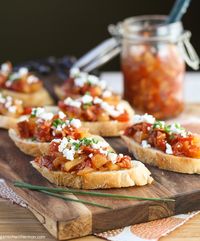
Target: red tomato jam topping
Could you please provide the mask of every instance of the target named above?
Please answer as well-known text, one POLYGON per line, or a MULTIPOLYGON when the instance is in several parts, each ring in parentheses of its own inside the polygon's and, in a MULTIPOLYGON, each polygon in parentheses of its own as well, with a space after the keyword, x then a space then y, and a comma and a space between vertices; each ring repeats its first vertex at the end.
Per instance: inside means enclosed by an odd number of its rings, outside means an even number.
POLYGON ((132 167, 131 157, 121 154, 116 154, 106 142, 104 141, 89 137, 90 138, 84 138, 77 140, 70 138, 56 139, 51 142, 49 151, 48 155, 41 157, 35 158, 35 162, 42 166, 47 168, 51 170, 59 171, 63 171, 72 173, 76 173, 78 175, 84 175, 91 172, 98 171, 113 171, 123 169, 128 169, 132 167))
POLYGON ((3 115, 16 118, 24 114, 26 110, 23 105, 23 102, 20 100, 14 99, 10 96, 4 96, 4 95, 0 93, 0 115, 3 115))
POLYGON ((60 109, 66 114, 70 117, 75 118, 77 118, 83 121, 93 121, 91 122, 100 121, 105 121, 116 120, 120 122, 125 122, 129 121, 129 115, 122 104, 120 103, 116 105, 112 105, 108 103, 97 97, 91 97, 93 96, 87 94, 78 99, 74 100, 69 97, 64 100, 65 101, 60 101, 58 104, 60 109))
POLYGON ((18 92, 28 93, 32 93, 37 91, 42 88, 42 83, 40 79, 39 81, 39 78, 29 72, 27 68, 23 67, 22 67, 16 72, 13 71, 13 68, 11 62, 5 62, 7 63, 3 63, 0 68, 0 87, 6 89, 12 90, 18 92))
POLYGON ((136 121, 133 125, 125 130, 124 134, 134 139, 137 143, 141 144, 145 148, 151 148, 149 147, 155 148, 164 152, 167 154, 171 154, 177 156, 181 156, 195 158, 200 158, 200 136, 195 135, 189 132, 188 132, 177 123, 173 124, 167 124, 163 121, 151 121, 154 120, 150 118, 148 123, 148 118, 151 115, 146 115, 146 117, 142 116, 138 117, 138 116, 135 117, 136 121))
POLYGON ((72 68, 70 72, 70 76, 66 81, 61 87, 65 93, 65 96, 69 96, 74 97, 85 95, 87 93, 88 93, 93 97, 99 97, 103 99, 105 101, 111 104, 118 104, 120 100, 120 97, 107 89, 106 82, 93 75, 90 75, 84 72, 80 72, 80 70, 76 68, 72 68))
POLYGON ((57 114, 50 113, 46 112, 43 108, 33 108, 30 116, 19 122, 18 121, 17 127, 18 133, 21 138, 28 138, 34 140, 32 141, 45 142, 49 142, 56 138, 61 138, 67 136, 73 137, 74 139, 78 139, 83 137, 87 135, 87 130, 81 128, 81 124, 80 120, 76 119, 68 119, 66 115, 62 112, 60 112, 57 114))
POLYGON ((181 56, 178 49, 175 45, 166 43, 164 44, 158 44, 157 48, 157 52, 155 52, 155 47, 148 45, 139 45, 130 47, 129 51, 123 51, 122 56, 122 62, 121 64, 124 77, 124 98, 129 101, 134 108, 145 113, 146 112, 155 116, 156 118, 163 119, 169 118, 178 115, 183 109, 183 80, 185 69, 184 61, 181 56))

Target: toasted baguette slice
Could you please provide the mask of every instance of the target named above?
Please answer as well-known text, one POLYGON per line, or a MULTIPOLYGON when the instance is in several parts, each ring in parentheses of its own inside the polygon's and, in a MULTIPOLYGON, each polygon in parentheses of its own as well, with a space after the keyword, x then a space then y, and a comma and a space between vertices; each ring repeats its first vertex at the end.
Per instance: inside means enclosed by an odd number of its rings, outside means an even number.
POLYGON ((36 162, 32 161, 31 163, 33 167, 52 183, 53 183, 59 186, 63 186, 81 189, 98 189, 117 188, 135 186, 141 186, 152 183, 153 179, 150 172, 141 162, 137 161, 133 161, 132 168, 130 169, 125 169, 117 171, 99 171, 88 173, 82 176, 79 176, 75 174, 65 172, 57 171, 51 171, 45 167, 40 167, 36 162))
POLYGON ((5 89, 1 89, 1 93, 4 95, 10 96, 16 99, 18 99, 22 100, 25 107, 34 107, 48 105, 52 105, 54 102, 45 88, 41 88, 39 91, 32 93, 21 93, 14 91, 5 89))
MULTIPOLYGON (((19 137, 15 129, 9 129, 9 135, 10 137, 18 148, 23 152, 26 154, 33 156, 39 156, 48 154, 49 146, 50 142, 42 142, 32 141, 29 139, 23 139, 19 137)), ((102 137, 94 135, 92 135, 90 136, 97 139, 100 141, 105 141, 102 137)), ((109 148, 114 151, 111 147, 109 148)))
POLYGON ((0 116, 0 128, 8 129, 13 128, 15 128, 17 123, 17 118, 7 116, 1 115, 0 116))
POLYGON ((144 148, 139 144, 136 142, 131 138, 123 135, 122 138, 125 142, 127 144, 128 148, 133 154, 135 158, 145 163, 158 167, 158 168, 176 172, 191 174, 200 174, 200 159, 184 157, 181 157, 173 155, 165 154, 164 152, 157 150, 153 148, 144 148))

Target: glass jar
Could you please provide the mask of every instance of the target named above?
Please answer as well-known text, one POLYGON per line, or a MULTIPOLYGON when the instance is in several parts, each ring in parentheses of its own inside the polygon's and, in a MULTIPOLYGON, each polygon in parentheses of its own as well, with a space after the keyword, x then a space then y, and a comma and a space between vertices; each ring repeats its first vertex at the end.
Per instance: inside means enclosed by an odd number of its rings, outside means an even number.
POLYGON ((121 53, 121 66, 124 78, 124 97, 137 111, 151 114, 160 119, 172 118, 182 112, 184 106, 183 97, 183 82, 185 71, 185 54, 183 42, 184 34, 182 23, 178 22, 166 25, 162 24, 165 20, 167 16, 153 15, 148 16, 142 16, 129 18, 120 23, 117 30, 121 37, 121 42, 122 46, 121 53))

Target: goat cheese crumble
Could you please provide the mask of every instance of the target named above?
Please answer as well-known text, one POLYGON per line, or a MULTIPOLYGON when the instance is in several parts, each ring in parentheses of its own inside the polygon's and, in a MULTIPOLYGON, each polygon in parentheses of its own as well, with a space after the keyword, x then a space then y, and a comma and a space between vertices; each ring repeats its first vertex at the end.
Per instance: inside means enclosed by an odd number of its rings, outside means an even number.
POLYGON ((136 124, 144 122, 151 124, 154 124, 155 122, 155 118, 153 116, 146 113, 147 114, 141 115, 134 115, 133 120, 133 124, 136 124))
POLYGON ((143 148, 151 148, 151 146, 146 140, 142 140, 141 144, 143 148))
POLYGON ((170 144, 166 143, 166 152, 165 150, 166 154, 173 154, 173 152, 172 148, 170 144))
POLYGON ((91 75, 85 72, 81 72, 78 68, 72 68, 70 71, 70 77, 73 78, 74 78, 74 82, 75 86, 82 87, 86 84, 88 84, 98 86, 102 89, 105 89, 106 87, 106 82, 102 80, 100 80, 97 76, 93 75, 91 75))

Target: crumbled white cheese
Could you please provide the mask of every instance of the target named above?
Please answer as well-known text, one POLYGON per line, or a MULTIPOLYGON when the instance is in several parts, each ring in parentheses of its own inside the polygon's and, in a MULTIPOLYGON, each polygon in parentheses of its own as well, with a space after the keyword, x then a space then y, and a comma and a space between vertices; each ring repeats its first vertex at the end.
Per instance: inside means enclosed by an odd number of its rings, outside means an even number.
POLYGON ((52 142, 59 143, 61 142, 61 139, 57 138, 58 139, 53 139, 52 142))
POLYGON ((22 77, 28 74, 28 68, 24 67, 21 67, 18 71, 19 76, 22 77))
POLYGON ((70 97, 69 97, 65 99, 64 102, 66 105, 72 106, 78 108, 82 107, 81 106, 81 102, 78 100, 74 100, 70 97))
POLYGON ((101 105, 101 106, 109 115, 113 117, 117 117, 118 116, 124 112, 124 108, 121 107, 123 106, 119 104, 116 108, 115 110, 115 106, 111 105, 106 102, 102 102, 101 105))
POLYGON ((74 160, 75 150, 73 149, 67 149, 67 148, 63 150, 63 155, 66 159, 71 161, 74 160))
POLYGON ((39 118, 40 118, 47 121, 52 119, 54 115, 54 114, 50 112, 48 113, 49 112, 45 112, 41 114, 40 114, 39 118))
POLYGON ((146 140, 142 140, 141 144, 143 148, 151 148, 151 146, 146 140))
POLYGON ((166 143, 166 152, 165 150, 166 154, 173 154, 173 152, 172 148, 170 144, 166 143))
POLYGON ((1 67, 0 71, 4 74, 8 74, 10 71, 10 65, 7 63, 3 63, 1 66, 1 67))
POLYGON ((73 78, 79 76, 80 72, 79 68, 73 67, 75 68, 70 69, 70 77, 73 78))
POLYGON ((81 126, 81 121, 78 119, 73 118, 70 122, 70 126, 71 125, 76 128, 80 128, 81 126))
POLYGON ((109 152, 107 156, 108 160, 110 160, 114 165, 116 163, 118 155, 115 153, 109 152))
POLYGON ((54 114, 50 112, 45 112, 45 109, 40 107, 36 108, 33 108, 31 114, 36 116, 37 117, 44 120, 51 120, 53 118, 54 114))
POLYGON ((109 144, 105 141, 99 141, 96 143, 92 143, 92 148, 96 149, 105 148, 109 146, 109 144))
POLYGON ((98 97, 96 97, 93 99, 93 103, 96 104, 100 104, 104 101, 98 97))
POLYGON ((86 82, 86 78, 80 77, 78 77, 74 79, 75 86, 82 87, 83 87, 86 82))
POLYGON ((108 98, 111 97, 112 93, 111 91, 107 90, 105 90, 102 94, 103 99, 104 98, 108 98))
POLYGON ((99 81, 99 78, 93 75, 88 75, 87 81, 92 85, 98 85, 99 81))
POLYGON ((58 145, 58 150, 59 152, 63 152, 64 148, 65 149, 69 142, 67 138, 65 136, 61 141, 59 147, 58 145))
POLYGON ((118 156, 120 157, 118 158, 122 158, 124 156, 121 152, 118 156))
POLYGON ((90 158, 94 157, 93 156, 93 153, 91 153, 87 156, 90 158))
POLYGON ((12 113, 16 113, 17 109, 17 107, 15 106, 10 106, 9 108, 8 106, 8 111, 12 113))
POLYGON ((58 115, 60 119, 64 119, 66 116, 61 110, 60 112, 59 110, 58 115))
POLYGON ((93 101, 93 97, 89 95, 85 94, 87 95, 84 95, 81 99, 82 103, 87 104, 87 103, 91 103, 93 101))
POLYGON ((179 134, 183 137, 186 137, 187 135, 187 133, 185 129, 181 127, 182 126, 178 123, 173 123, 175 124, 170 125, 170 133, 179 134))
POLYGON ((33 75, 29 75, 27 78, 28 85, 29 84, 37 83, 39 80, 39 78, 33 75))
POLYGON ((133 124, 136 124, 144 122, 151 124, 154 124, 155 123, 155 119, 152 115, 148 115, 147 113, 143 115, 134 115, 133 120, 133 124))
POLYGON ((83 84, 89 83, 90 85, 94 85, 98 86, 102 89, 105 89, 106 87, 106 82, 102 80, 100 80, 97 76, 93 75, 89 75, 88 73, 84 72, 79 72, 81 71, 77 68, 72 68, 70 71, 70 77, 73 78, 74 78, 74 82, 75 86, 82 87, 85 85, 83 84))

